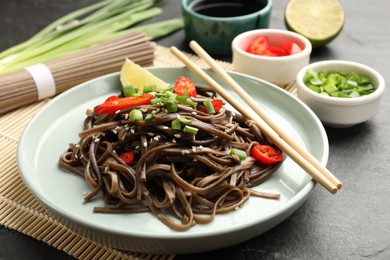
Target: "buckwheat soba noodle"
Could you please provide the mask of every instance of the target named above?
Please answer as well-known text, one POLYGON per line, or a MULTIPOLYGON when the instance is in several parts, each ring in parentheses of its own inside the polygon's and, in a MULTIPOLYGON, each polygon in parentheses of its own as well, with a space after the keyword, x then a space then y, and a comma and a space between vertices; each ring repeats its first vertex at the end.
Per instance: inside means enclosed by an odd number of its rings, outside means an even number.
POLYGON ((256 191, 251 188, 267 180, 278 168, 282 161, 272 164, 263 164, 249 154, 253 145, 260 144, 272 145, 253 122, 223 107, 216 113, 210 114, 200 109, 205 100, 215 98, 215 93, 206 88, 197 88, 198 94, 196 98, 191 98, 195 105, 178 104, 176 112, 168 112, 165 106, 160 103, 139 106, 135 108, 121 110, 113 114, 100 114, 88 109, 83 131, 79 133, 80 140, 70 146, 59 159, 59 166, 83 178, 92 188, 92 192, 83 199, 87 202, 102 194, 106 206, 94 208, 95 213, 127 213, 150 212, 171 229, 182 231, 186 230, 197 224, 211 223, 216 214, 237 210, 252 196, 274 199, 278 199, 280 195, 256 191), (172 122, 179 118, 184 119, 187 125, 198 130, 195 134, 171 128, 172 122), (152 118, 135 121, 128 117, 131 109, 141 110, 143 118, 152 113, 152 118), (119 156, 126 151, 134 151, 134 162, 129 165, 119 156), (239 157, 231 154, 232 149, 244 151, 247 156, 239 157))

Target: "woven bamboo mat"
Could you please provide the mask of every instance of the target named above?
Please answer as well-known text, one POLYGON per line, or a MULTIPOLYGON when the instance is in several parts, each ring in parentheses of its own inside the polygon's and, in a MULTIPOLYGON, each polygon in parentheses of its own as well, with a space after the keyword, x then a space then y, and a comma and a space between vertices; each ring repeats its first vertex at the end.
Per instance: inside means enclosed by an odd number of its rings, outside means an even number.
MULTIPOLYGON (((22 233, 41 241, 78 259, 115 259, 119 258, 124 259, 173 259, 175 255, 155 255, 133 252, 128 252, 115 249, 106 246, 79 235, 54 219, 33 196, 23 182, 19 174, 16 159, 16 152, 19 139, 24 128, 29 121, 45 104, 49 100, 45 100, 19 109, 0 116, 0 224, 6 227, 22 233)), ((171 54, 168 48, 156 45, 154 64, 157 67, 182 66, 181 62, 171 54)), ((196 56, 188 54, 189 57, 200 66, 207 67, 205 63, 196 56)), ((233 70, 232 64, 225 62, 219 62, 222 67, 227 70, 233 70)))

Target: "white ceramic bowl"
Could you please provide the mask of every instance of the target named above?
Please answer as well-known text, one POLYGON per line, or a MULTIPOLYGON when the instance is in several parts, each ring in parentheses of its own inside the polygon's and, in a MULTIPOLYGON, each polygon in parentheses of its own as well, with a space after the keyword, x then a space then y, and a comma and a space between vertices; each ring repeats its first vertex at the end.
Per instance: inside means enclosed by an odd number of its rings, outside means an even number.
POLYGON ((375 116, 379 108, 381 97, 385 89, 385 82, 383 77, 375 70, 365 65, 355 62, 335 60, 327 60, 313 63, 301 69, 298 74, 296 79, 297 89, 297 97, 309 106, 322 122, 325 125, 338 128, 350 127, 368 120, 375 116), (337 71, 354 72, 360 75, 370 76, 373 86, 377 89, 369 95, 353 98, 345 98, 325 96, 318 93, 310 89, 304 84, 303 79, 306 71, 310 69, 318 72, 322 71, 326 73, 331 70, 337 71))
POLYGON ((235 37, 232 43, 232 61, 235 71, 247 74, 262 79, 280 86, 288 84, 295 80, 297 74, 300 69, 309 64, 310 56, 312 50, 312 46, 308 39, 296 33, 285 30, 275 29, 259 29, 245 32, 235 37), (276 57, 262 56, 249 53, 245 50, 254 39, 262 35, 268 37, 271 45, 279 46, 282 41, 291 41, 297 44, 303 50, 299 53, 287 56, 276 57))

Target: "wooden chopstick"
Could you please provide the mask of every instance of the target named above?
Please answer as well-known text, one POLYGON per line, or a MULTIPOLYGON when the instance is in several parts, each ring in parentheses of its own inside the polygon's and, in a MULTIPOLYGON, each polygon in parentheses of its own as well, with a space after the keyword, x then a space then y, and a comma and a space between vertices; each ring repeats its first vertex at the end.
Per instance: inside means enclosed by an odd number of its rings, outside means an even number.
POLYGON ((200 57, 204 59, 217 74, 222 77, 224 81, 228 83, 237 94, 264 120, 272 129, 294 149, 323 174, 327 178, 334 184, 335 184, 338 189, 342 189, 342 184, 340 180, 339 180, 315 158, 306 150, 300 145, 269 116, 252 98, 252 97, 235 82, 228 73, 219 66, 217 62, 210 57, 202 48, 199 44, 194 41, 190 42, 190 46, 200 57))
MULTIPOLYGON (((206 60, 215 72, 216 72, 230 85, 235 86, 234 90, 239 94, 244 101, 246 101, 257 114, 257 116, 244 110, 240 103, 235 99, 221 86, 179 50, 175 47, 171 47, 171 52, 183 62, 186 66, 192 70, 214 89, 219 94, 228 102, 240 113, 255 122, 260 128, 274 143, 303 169, 315 180, 332 193, 336 193, 338 189, 342 187, 342 183, 336 179, 328 170, 324 171, 323 166, 312 156, 307 152, 317 163, 316 164, 312 164, 297 151, 306 151, 303 149, 294 149, 283 139, 279 135, 270 125, 266 123, 264 118, 259 115, 258 111, 262 110, 246 92, 220 67, 196 42, 192 41, 189 46, 202 58, 206 60), (320 165, 321 171, 314 165, 320 165), (327 174, 323 174, 322 172, 327 172, 327 174), (338 182, 338 186, 334 184, 338 182), (333 176, 333 178, 328 176, 333 176)), ((280 126, 275 128, 280 131, 280 126)), ((266 112, 261 111, 260 115, 266 112)), ((276 123, 272 123, 272 125, 276 125, 276 123)))

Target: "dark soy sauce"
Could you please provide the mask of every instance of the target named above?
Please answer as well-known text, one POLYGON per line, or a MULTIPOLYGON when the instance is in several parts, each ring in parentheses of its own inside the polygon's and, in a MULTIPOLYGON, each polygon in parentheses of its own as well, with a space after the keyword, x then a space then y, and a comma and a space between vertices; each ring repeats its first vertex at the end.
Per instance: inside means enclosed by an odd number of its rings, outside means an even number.
POLYGON ((206 16, 217 17, 233 17, 247 15, 258 11, 265 7, 265 4, 261 1, 246 1, 242 0, 228 1, 202 0, 198 0, 192 2, 189 7, 198 13, 206 16))

